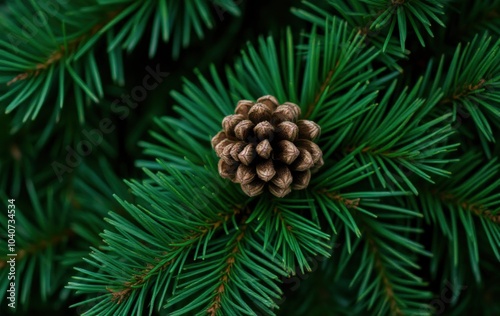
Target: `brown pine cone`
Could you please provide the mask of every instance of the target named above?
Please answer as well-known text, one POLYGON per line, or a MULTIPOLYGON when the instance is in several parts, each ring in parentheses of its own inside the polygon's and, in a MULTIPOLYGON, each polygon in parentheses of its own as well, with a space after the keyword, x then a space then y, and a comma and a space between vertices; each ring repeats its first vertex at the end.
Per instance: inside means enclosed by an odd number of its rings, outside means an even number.
POLYGON ((313 172, 323 165, 322 152, 318 145, 313 142, 320 134, 320 126, 310 120, 299 120, 301 112, 300 107, 295 104, 289 102, 279 105, 278 101, 271 95, 260 97, 256 102, 245 100, 239 101, 234 114, 225 117, 222 122, 222 130, 212 138, 212 145, 219 159, 218 169, 221 176, 241 185, 242 190, 249 196, 255 196, 261 194, 266 187, 274 196, 283 197, 293 190, 300 190, 307 187, 313 172))

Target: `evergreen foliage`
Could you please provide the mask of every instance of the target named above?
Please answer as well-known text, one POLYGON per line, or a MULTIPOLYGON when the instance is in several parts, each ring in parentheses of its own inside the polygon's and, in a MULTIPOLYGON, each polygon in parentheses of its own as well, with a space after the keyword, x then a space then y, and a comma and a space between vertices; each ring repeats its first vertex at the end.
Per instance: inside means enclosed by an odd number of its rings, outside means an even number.
MULTIPOLYGON (((249 26, 240 24, 243 19, 256 24, 251 2, 193 0, 185 1, 81 0, 56 2, 52 9, 37 1, 7 1, 2 6, 0 45, 0 108, 7 114, 0 116, 0 198, 16 198, 17 312, 106 315, 367 315, 498 314, 500 243, 500 56, 500 1, 429 0, 307 0, 290 6, 276 2, 290 22, 281 25, 280 19, 262 19, 272 31, 233 42, 226 39, 211 43, 218 20, 234 34, 249 26), (265 94, 300 105, 303 118, 320 124, 322 132, 317 143, 323 152, 324 166, 314 174, 308 187, 279 199, 268 193, 248 198, 238 185, 220 177, 210 139, 220 130, 223 117, 233 113, 238 100, 255 100, 265 94), (203 53, 212 56, 228 51, 232 58, 173 75, 161 87, 171 95, 153 94, 139 114, 118 122, 114 133, 104 135, 93 151, 60 179, 54 173, 53 162, 65 160, 67 146, 78 148, 87 137, 80 131, 98 128, 103 118, 117 118, 110 101, 134 85, 143 73, 125 65, 148 57, 168 64, 195 65, 203 53), (42 28, 32 18, 46 16, 42 28), (135 154, 137 142, 144 154, 135 154)), ((7 293, 7 255, 0 253, 0 292, 7 293)), ((7 213, 0 213, 1 234, 7 232, 7 213)), ((3 295, 0 311, 10 313, 3 295)), ((0 249, 7 249, 7 240, 0 240, 0 249)))
MULTIPOLYGON (((47 103, 53 104, 51 121, 59 121, 62 109, 67 100, 68 94, 74 94, 80 123, 85 122, 85 108, 100 101, 104 95, 102 74, 105 64, 98 60, 96 46, 101 41, 105 41, 110 74, 114 83, 124 86, 124 54, 135 49, 142 37, 150 37, 148 56, 153 57, 156 53, 159 42, 172 41, 172 57, 177 58, 182 47, 186 47, 194 34, 201 38, 204 34, 204 27, 212 27, 214 23, 214 15, 208 13, 213 5, 211 1, 201 0, 176 1, 166 0, 130 1, 103 0, 95 1, 88 0, 70 1, 54 1, 39 2, 33 1, 8 1, 0 25, 3 35, 0 41, 1 66, 2 74, 0 81, 4 93, 0 99, 3 109, 7 114, 19 108, 13 120, 16 126, 36 118, 43 105, 47 103), (151 28, 150 34, 146 34, 146 28, 151 28)), ((220 0, 215 4, 223 10, 227 10, 234 14, 238 14, 238 7, 231 0, 220 0)))

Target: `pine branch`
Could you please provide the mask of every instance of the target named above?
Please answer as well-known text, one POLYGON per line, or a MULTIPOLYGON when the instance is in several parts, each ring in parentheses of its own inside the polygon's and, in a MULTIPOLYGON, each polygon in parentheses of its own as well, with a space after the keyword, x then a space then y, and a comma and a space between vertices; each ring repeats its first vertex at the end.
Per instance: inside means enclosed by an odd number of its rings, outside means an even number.
POLYGON ((110 21, 114 19, 121 11, 112 11, 107 14, 106 20, 99 21, 83 35, 79 37, 66 42, 62 43, 60 47, 49 54, 44 61, 38 63, 32 67, 17 75, 9 81, 7 82, 7 86, 9 86, 16 82, 38 76, 41 73, 48 70, 52 66, 62 62, 63 59, 70 59, 70 56, 74 54, 81 45, 98 32, 110 21))
MULTIPOLYGON (((283 269, 289 273, 295 273, 295 264, 298 263, 299 268, 302 273, 306 270, 310 272, 311 268, 307 259, 310 255, 314 256, 319 255, 329 258, 330 254, 330 248, 328 244, 330 236, 320 230, 320 226, 310 221, 302 215, 298 215, 294 210, 299 209, 305 209, 311 204, 298 201, 294 201, 294 203, 286 203, 286 201, 277 201, 274 203, 264 203, 258 205, 247 222, 257 219, 258 221, 257 232, 263 230, 264 248, 270 247, 274 256, 279 253, 283 261, 283 269)), ((308 208, 313 212, 314 206, 308 208)))
MULTIPOLYGON (((100 166, 91 168, 84 163, 73 175, 72 179, 63 184, 47 182, 38 172, 36 177, 31 176, 25 180, 21 180, 22 186, 26 185, 20 195, 14 196, 1 189, 0 195, 6 202, 7 196, 16 198, 16 251, 17 275, 23 276, 16 280, 19 305, 26 310, 32 309, 35 301, 39 308, 43 308, 50 302, 56 309, 74 296, 64 287, 68 279, 73 273, 72 265, 83 264, 82 256, 88 251, 89 245, 99 245, 98 233, 103 228, 102 219, 106 210, 116 208, 114 204, 109 202, 109 197, 106 193, 114 191, 119 192, 124 196, 129 195, 122 188, 121 180, 111 171, 109 165, 103 162, 100 166), (53 305, 56 296, 58 305, 53 305)), ((0 275, 7 278, 8 269, 4 269, 8 258, 2 257, 0 261, 0 275)), ((0 229, 6 233, 8 220, 4 215, 0 229)), ((2 240, 3 247, 7 250, 6 241, 2 240)))
MULTIPOLYGON (((17 265, 16 274, 25 276, 18 283, 19 303, 28 307, 32 298, 40 298, 43 303, 64 291, 63 287, 67 277, 71 272, 70 257, 75 256, 81 256, 89 244, 96 241, 88 237, 92 234, 85 232, 80 228, 86 226, 88 230, 99 230, 100 226, 96 220, 97 215, 90 213, 87 208, 86 220, 79 223, 80 230, 72 225, 81 214, 73 208, 70 201, 66 200, 66 192, 50 188, 46 191, 36 192, 34 184, 28 181, 27 188, 28 196, 17 198, 15 247, 17 255, 16 259, 17 265), (55 257, 59 256, 64 252, 66 256, 65 262, 55 261, 55 257), (71 243, 73 247, 71 251, 65 250, 67 243, 71 243), (53 211, 56 207, 59 213, 53 211)), ((10 257, 1 257, 0 262, 0 276, 7 278, 8 268, 7 261, 10 257)), ((2 231, 7 232, 7 216, 2 214, 2 231)), ((7 240, 2 240, 3 247, 7 250, 7 240)))
MULTIPOLYGON (((450 175, 448 171, 431 166, 431 164, 444 164, 452 160, 441 156, 441 153, 453 150, 459 144, 447 144, 447 139, 453 132, 450 126, 444 123, 450 115, 443 115, 433 120, 427 119, 429 113, 437 103, 441 95, 438 89, 434 90, 433 94, 428 96, 427 100, 419 98, 422 82, 422 77, 410 91, 406 86, 398 97, 391 97, 397 83, 395 82, 391 85, 379 104, 358 121, 346 133, 344 144, 344 151, 348 153, 357 151, 357 166, 372 165, 378 180, 383 187, 394 186, 403 191, 408 187, 414 194, 418 194, 418 190, 407 175, 403 171, 405 167, 413 174, 425 179, 432 183, 433 181, 428 173, 444 176, 450 175), (405 184, 406 188, 402 186, 401 181, 405 184)), ((377 187, 370 178, 372 189, 377 187)))
MULTIPOLYGON (((78 289, 78 293, 95 293, 99 295, 93 300, 98 301, 87 313, 91 315, 96 315, 107 309, 116 310, 120 313, 128 313, 149 308, 150 313, 155 309, 159 309, 164 305, 169 290, 174 290, 185 265, 194 260, 198 260, 209 256, 208 247, 211 239, 230 230, 230 224, 242 210, 236 206, 240 204, 240 194, 234 192, 234 188, 227 187, 223 190, 228 193, 229 200, 223 198, 207 199, 223 187, 222 180, 213 182, 213 171, 190 164, 190 173, 160 164, 167 174, 147 172, 150 178, 142 183, 135 181, 127 183, 143 205, 149 205, 149 208, 136 206, 118 199, 122 205, 134 220, 131 221, 122 216, 111 213, 109 223, 115 227, 115 231, 106 231, 103 237, 108 246, 105 251, 94 249, 88 262, 97 269, 91 270, 78 268, 84 277, 75 277, 76 281, 69 283, 69 288, 78 289), (151 297, 149 307, 143 305, 145 296, 151 297), (127 257, 117 260, 126 248, 127 257), (200 182, 208 184, 199 187, 200 182), (139 303, 132 306, 130 302, 139 303)), ((87 304, 83 302, 76 305, 87 304)))
POLYGON ((373 236, 370 233, 366 233, 366 238, 368 242, 370 251, 372 252, 375 260, 374 266, 377 272, 381 279, 386 298, 389 303, 390 315, 404 315, 401 309, 395 296, 393 285, 389 277, 382 259, 381 251, 374 240, 373 236))
MULTIPOLYGON (((77 269, 88 276, 84 278, 76 277, 79 282, 70 282, 70 288, 76 288, 81 292, 91 292, 103 293, 104 288, 110 293, 101 295, 96 299, 101 301, 88 311, 89 315, 98 314, 106 309, 113 309, 120 313, 135 312, 146 308, 143 304, 145 295, 151 295, 150 313, 155 308, 162 308, 170 284, 175 283, 172 289, 174 295, 168 299, 167 308, 174 310, 173 315, 185 313, 207 304, 206 310, 213 314, 218 314, 221 307, 226 311, 251 310, 240 298, 234 299, 234 295, 239 296, 236 291, 244 285, 233 276, 233 271, 245 279, 259 277, 270 277, 269 272, 263 271, 252 277, 240 269, 241 264, 248 265, 254 269, 259 266, 267 270, 272 267, 265 263, 257 256, 240 248, 240 243, 251 243, 243 233, 245 225, 239 226, 237 231, 228 227, 229 222, 234 221, 240 211, 236 209, 219 214, 214 213, 212 204, 218 201, 205 200, 209 203, 206 208, 198 202, 187 199, 197 195, 185 190, 190 188, 189 183, 184 180, 185 174, 163 165, 172 176, 148 173, 152 181, 130 183, 134 193, 152 206, 151 210, 141 209, 121 201, 125 208, 137 219, 142 228, 148 227, 147 233, 122 217, 112 214, 111 222, 118 230, 118 234, 106 231, 104 238, 109 247, 108 253, 94 250, 92 265, 102 267, 100 272, 77 269), (189 212, 165 212, 165 208, 157 206, 166 203, 165 194, 173 193, 166 209, 188 207, 189 212), (129 255, 126 262, 116 263, 117 250, 128 248, 129 255), (191 278, 206 271, 212 271, 209 276, 215 273, 221 272, 215 283, 213 278, 191 278), (195 294, 197 298, 176 311, 178 302, 183 301, 195 294), (162 228, 164 224, 178 224, 169 229, 167 234, 162 228), (145 267, 136 272, 138 262, 146 262, 145 267), (130 310, 132 305, 124 302, 135 301, 134 309, 130 310), (209 289, 200 296, 201 287, 209 289), (245 261, 232 267, 243 257, 245 261), (177 181, 185 182, 185 184, 175 183, 177 181), (220 232, 223 228, 226 233, 220 232)), ((245 292, 255 299, 254 303, 268 311, 275 305, 269 297, 263 300, 264 292, 266 297, 272 293, 259 287, 257 283, 251 283, 245 292)), ((252 251, 262 251, 261 246, 254 245, 252 251)), ((238 198, 231 198, 230 205, 235 205, 238 198)), ((244 222, 246 217, 242 217, 240 222, 244 222)), ((274 286, 273 292, 279 289, 274 286)))
MULTIPOLYGON (((298 47, 290 30, 279 43, 270 38, 260 38, 257 45, 249 44, 238 59, 221 74, 213 65, 208 76, 196 72, 197 82, 185 80, 182 92, 171 93, 178 104, 175 109, 182 119, 168 118, 156 119, 160 130, 151 133, 153 141, 142 143, 147 154, 160 159, 138 163, 159 172, 144 170, 148 180, 127 182, 137 199, 134 204, 118 199, 128 213, 126 217, 111 213, 109 222, 113 228, 104 232, 103 237, 107 246, 93 252, 88 262, 95 270, 78 269, 82 274, 68 287, 82 293, 99 295, 77 304, 96 303, 87 313, 95 316, 103 313, 136 314, 157 310, 175 315, 198 313, 203 314, 274 314, 282 294, 277 284, 280 276, 294 273, 296 264, 300 272, 313 271, 309 256, 330 257, 333 234, 343 231, 346 237, 345 253, 352 254, 341 259, 340 270, 353 275, 352 285, 356 285, 361 309, 383 314, 423 313, 430 296, 421 277, 413 272, 420 267, 412 261, 430 255, 417 241, 420 234, 418 204, 408 196, 419 194, 422 201, 429 198, 420 177, 439 188, 442 178, 431 179, 430 174, 455 178, 446 168, 456 160, 448 153, 458 146, 451 139, 453 131, 446 120, 453 114, 436 114, 434 110, 447 94, 436 87, 428 92, 429 72, 409 88, 399 88, 393 74, 373 66, 377 64, 377 49, 367 45, 366 38, 340 20, 330 19, 300 38, 298 47), (255 198, 245 196, 238 186, 219 177, 209 139, 219 131, 222 118, 231 113, 239 100, 254 100, 269 93, 275 96, 282 102, 289 101, 298 103, 304 115, 320 123, 323 133, 318 143, 323 148, 326 168, 314 176, 307 190, 294 192, 282 199, 272 199, 265 195, 255 198), (403 171, 405 167, 418 177, 407 176, 403 171), (381 192, 380 185, 391 190, 381 192), (380 97, 378 89, 385 89, 380 97)), ((489 240, 495 241, 498 235, 490 227, 485 225, 489 240)), ((474 231, 467 217, 463 222, 469 236, 474 231)), ((435 211, 423 207, 425 217, 435 211)))
MULTIPOLYGON (((209 28, 213 26, 214 17, 210 14, 212 2, 207 0, 192 0, 181 2, 170 0, 151 0, 143 1, 117 0, 85 1, 66 3, 58 12, 47 12, 48 8, 35 2, 9 1, 11 13, 0 24, 4 32, 4 37, 0 37, 0 53, 4 58, 0 63, 1 70, 6 73, 0 76, 0 91, 4 92, 0 99, 0 103, 7 114, 15 110, 14 124, 18 126, 36 118, 43 105, 52 102, 56 104, 53 117, 57 119, 66 99, 66 95, 74 92, 81 125, 84 121, 84 100, 87 104, 98 103, 104 96, 101 71, 97 65, 96 51, 104 36, 107 40, 107 52, 113 80, 120 85, 124 85, 124 67, 122 54, 124 49, 129 53, 137 47, 139 40, 143 37, 149 23, 153 24, 149 53, 152 58, 157 51, 159 38, 165 42, 173 40, 173 55, 178 56, 180 49, 190 44, 192 32, 203 38, 203 24, 209 28), (37 27, 31 22, 39 13, 49 17, 41 27, 37 27), (27 34, 23 28, 26 21, 37 36, 27 34), (177 24, 185 26, 181 32, 178 28, 177 24), (119 30, 115 35, 115 28, 119 30)), ((239 11, 232 1, 218 1, 218 5, 223 9, 237 15, 239 11)))
POLYGON ((240 232, 237 236, 235 240, 234 248, 232 248, 231 253, 227 259, 226 262, 227 265, 223 272, 222 276, 219 279, 219 285, 216 291, 216 295, 210 304, 207 313, 214 316, 221 312, 221 299, 224 294, 225 290, 225 285, 228 281, 231 276, 232 268, 235 263, 235 255, 240 251, 238 244, 244 236, 245 232, 247 226, 244 225, 239 228, 240 232))
POLYGON ((277 266, 276 259, 269 252, 265 251, 257 235, 253 233, 253 229, 244 225, 211 245, 210 254, 203 262, 195 263, 186 266, 186 271, 180 278, 178 289, 184 289, 176 295, 169 301, 169 306, 183 300, 184 305, 173 311, 172 315, 181 315, 201 310, 198 314, 222 315, 227 313, 234 314, 242 313, 252 315, 259 310, 269 315, 274 315, 273 310, 277 308, 275 300, 279 299, 281 291, 276 284, 279 275, 284 276, 284 272, 277 266))
MULTIPOLYGON (((335 129, 348 124, 354 119, 369 110, 376 95, 369 85, 359 83, 375 79, 385 69, 369 69, 368 65, 376 56, 374 49, 364 48, 363 37, 358 34, 349 32, 344 22, 333 19, 328 21, 327 36, 321 39, 314 31, 307 45, 309 55, 304 58, 298 58, 300 50, 295 48, 292 34, 289 29, 278 50, 272 39, 260 39, 258 49, 249 44, 241 59, 237 60, 233 68, 226 68, 225 77, 220 76, 213 66, 210 70, 210 77, 205 77, 197 71, 199 86, 192 82, 185 80, 182 94, 178 92, 171 93, 180 106, 173 107, 185 120, 181 122, 171 118, 163 118, 157 122, 168 138, 152 132, 153 137, 160 142, 162 146, 156 146, 148 142, 141 142, 147 154, 163 158, 175 163, 180 168, 185 168, 182 157, 187 157, 192 162, 203 163, 209 138, 218 132, 222 118, 234 111, 235 104, 242 99, 254 99, 258 96, 270 94, 280 99, 298 103, 302 108, 303 113, 310 112, 309 119, 316 120, 322 127, 322 132, 325 136, 335 129), (229 85, 229 90, 221 83, 227 78, 229 85), (178 142, 179 137, 188 142, 189 146, 178 142), (325 47, 325 51, 317 50, 318 45, 325 47), (329 87, 322 90, 321 85, 329 87), (329 76, 331 69, 336 70, 329 76)), ((142 161, 138 165, 156 169, 158 164, 142 161)))
MULTIPOLYGON (((458 266, 458 253, 465 250, 458 248, 459 235, 465 233, 467 238, 469 259, 476 274, 476 279, 479 279, 479 254, 477 250, 479 244, 483 241, 488 242, 496 258, 500 261, 500 227, 499 223, 500 206, 499 202, 500 192, 500 181, 495 178, 500 169, 496 159, 491 160, 485 166, 480 166, 482 155, 472 151, 465 154, 460 161, 451 165, 450 170, 453 176, 446 181, 440 181, 433 187, 425 189, 428 191, 419 198, 427 222, 432 223, 440 228, 440 232, 449 240, 454 266, 458 266), (480 223, 481 230, 475 227, 480 223)), ((439 234, 436 238, 443 239, 439 234)))
MULTIPOLYGON (((20 261, 26 258, 42 252, 48 248, 52 248, 58 246, 58 244, 69 241, 67 240, 75 237, 75 233, 71 229, 67 229, 51 236, 47 239, 38 240, 31 244, 29 244, 24 247, 16 252, 16 261, 20 261)), ((6 267, 8 258, 6 257, 0 260, 0 269, 6 267)))
POLYGON ((490 142, 494 142, 493 127, 500 127, 500 109, 497 104, 500 99, 500 61, 498 57, 500 46, 499 40, 485 34, 480 38, 477 34, 464 48, 459 44, 451 60, 445 65, 445 56, 441 57, 438 67, 435 71, 431 62, 428 67, 424 82, 426 82, 425 91, 429 92, 441 88, 444 93, 439 103, 439 109, 444 110, 450 109, 453 114, 453 121, 455 122, 466 114, 471 116, 481 137, 490 142))
MULTIPOLYGON (((9 7, 12 13, 3 22, 4 38, 0 39, 0 48, 4 59, 1 64, 5 73, 0 80, 0 84, 5 83, 7 90, 0 100, 4 106, 7 113, 19 108, 14 119, 15 125, 20 125, 30 118, 34 119, 38 114, 43 104, 48 102, 53 94, 54 86, 58 86, 56 114, 61 109, 64 100, 66 82, 76 82, 74 86, 96 102, 98 101, 97 95, 102 96, 102 91, 99 74, 93 53, 87 56, 85 71, 98 74, 85 82, 82 78, 87 78, 83 72, 79 73, 80 66, 74 63, 73 57, 76 50, 104 25, 106 17, 106 11, 101 8, 100 14, 94 15, 90 20, 86 14, 80 14, 76 20, 67 13, 62 14, 52 7, 42 6, 33 2, 9 2, 9 7), (35 26, 32 21, 41 13, 45 18, 43 25, 39 27, 35 26), (25 27, 29 27, 32 33, 26 32, 25 27), (25 103, 26 98, 31 101, 25 103)), ((57 6, 57 10, 63 10, 67 12, 83 10, 92 10, 92 6, 87 3, 79 2, 57 6)))
POLYGON ((392 216, 388 217, 381 215, 378 221, 366 217, 362 218, 364 231, 363 238, 365 242, 357 273, 352 280, 351 285, 357 283, 360 287, 357 300, 378 314, 404 315, 408 314, 419 313, 429 308, 425 303, 431 296, 429 292, 421 289, 425 284, 420 277, 414 274, 411 270, 421 268, 410 258, 416 254, 429 257, 430 253, 426 252, 423 247, 409 238, 409 232, 420 233, 420 230, 411 228, 408 224, 404 225, 404 221, 392 224, 388 221, 392 216))
MULTIPOLYGON (((347 20, 351 26, 359 28, 366 34, 373 32, 376 34, 384 29, 385 37, 381 51, 385 52, 390 41, 393 37, 393 33, 397 26, 399 33, 400 45, 401 51, 405 51, 405 44, 407 36, 407 24, 410 24, 422 46, 426 46, 423 38, 421 28, 423 28, 432 38, 433 34, 430 28, 431 24, 431 20, 444 27, 444 24, 439 16, 444 14, 443 10, 444 4, 448 1, 438 1, 416 0, 411 1, 399 0, 357 0, 348 2, 338 1, 330 1, 329 4, 347 20)), ((309 2, 304 2, 315 11, 325 14, 323 10, 309 2)))
POLYGON ((491 34, 500 35, 500 23, 498 17, 500 17, 500 2, 497 0, 486 0, 482 1, 476 1, 472 2, 468 1, 457 1, 455 11, 455 12, 447 14, 449 22, 455 22, 456 25, 453 25, 453 30, 460 35, 473 36, 478 33, 483 33, 486 31, 490 32, 491 34))
POLYGON ((326 78, 321 85, 321 86, 314 98, 314 102, 307 106, 307 110, 304 116, 305 119, 309 118, 316 106, 320 100, 321 95, 323 95, 329 84, 333 76, 335 70, 333 69, 328 72, 328 74, 326 78))
MULTIPOLYGON (((131 276, 129 281, 124 282, 122 287, 113 289, 114 288, 106 288, 111 294, 110 300, 116 304, 120 304, 129 298, 132 292, 135 292, 144 288, 148 288, 147 280, 155 277, 159 278, 161 273, 171 273, 170 266, 174 265, 175 261, 186 256, 186 247, 189 251, 191 247, 198 243, 198 248, 202 240, 215 233, 232 218, 228 215, 226 215, 222 218, 211 222, 206 225, 197 227, 195 231, 190 235, 180 240, 170 242, 171 250, 165 252, 162 257, 155 257, 154 260, 155 264, 147 263, 144 269, 131 276), (164 258, 168 256, 169 260, 165 262, 164 258)), ((239 214, 239 210, 235 209, 233 215, 239 214)))
MULTIPOLYGON (((352 17, 348 15, 343 15, 343 17, 348 23, 350 28, 353 32, 357 32, 365 38, 365 44, 374 46, 379 51, 381 51, 377 58, 391 68, 396 69, 400 72, 402 72, 402 68, 397 64, 397 60, 406 58, 409 51, 405 50, 401 51, 399 47, 396 39, 389 36, 385 38, 379 36, 380 31, 371 31, 368 24, 366 26, 364 21, 361 22, 357 20, 361 15, 352 17)), ((331 8, 320 2, 318 3, 314 3, 310 1, 303 1, 303 3, 307 9, 293 8, 292 11, 295 15, 324 29, 328 24, 324 22, 332 17, 331 8)), ((342 4, 331 2, 327 5, 334 7, 336 11, 342 12, 348 9, 339 10, 336 8, 342 4)))
POLYGON ((440 192, 435 190, 430 193, 437 195, 443 203, 447 204, 458 205, 465 210, 469 211, 476 215, 476 216, 484 218, 494 223, 500 223, 500 215, 498 211, 490 210, 482 205, 478 205, 472 202, 466 201, 459 197, 447 192, 440 192))

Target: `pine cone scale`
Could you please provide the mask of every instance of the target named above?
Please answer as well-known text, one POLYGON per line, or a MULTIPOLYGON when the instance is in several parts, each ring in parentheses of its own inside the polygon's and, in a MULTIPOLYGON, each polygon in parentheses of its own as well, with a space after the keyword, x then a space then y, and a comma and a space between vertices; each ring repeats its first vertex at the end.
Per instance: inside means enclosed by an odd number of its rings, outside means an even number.
POLYGON ((300 153, 299 149, 295 146, 295 144, 287 140, 283 140, 279 142, 277 147, 278 149, 277 159, 282 161, 286 164, 288 165, 292 164, 299 155, 300 153))
POLYGON ((314 162, 311 154, 306 150, 300 147, 299 151, 300 153, 293 163, 293 169, 297 171, 304 171, 308 170, 314 166, 314 162))
POLYGON ((240 164, 237 169, 236 176, 236 181, 243 184, 247 184, 252 182, 255 178, 256 174, 254 168, 247 166, 243 164, 240 164))
POLYGON ((236 137, 237 138, 242 141, 246 141, 253 129, 255 125, 251 122, 253 121, 247 120, 246 119, 241 121, 234 127, 234 133, 236 137))
POLYGON ((284 189, 290 186, 292 183, 294 179, 290 170, 286 167, 281 166, 276 168, 276 174, 274 178, 271 181, 274 185, 280 188, 284 189))
POLYGON ((271 159, 269 159, 264 162, 257 165, 256 170, 258 177, 262 180, 266 182, 268 182, 274 177, 276 173, 273 163, 271 159))
POLYGON ((256 150, 257 154, 261 157, 265 159, 269 159, 271 155, 272 151, 272 146, 268 139, 262 141, 257 145, 256 150))
POLYGON ((251 144, 247 144, 243 149, 238 155, 239 161, 247 166, 251 164, 254 159, 256 155, 255 149, 255 145, 251 144))

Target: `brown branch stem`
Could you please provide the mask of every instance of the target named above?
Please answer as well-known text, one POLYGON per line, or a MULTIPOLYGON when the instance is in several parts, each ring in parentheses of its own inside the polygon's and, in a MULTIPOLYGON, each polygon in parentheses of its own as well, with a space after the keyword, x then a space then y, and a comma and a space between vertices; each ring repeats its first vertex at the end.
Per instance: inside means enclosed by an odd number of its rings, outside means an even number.
MULTIPOLYGON (((74 231, 68 228, 60 233, 51 237, 47 239, 44 239, 32 244, 25 248, 20 250, 17 252, 16 261, 20 261, 28 256, 42 251, 50 247, 58 244, 75 235, 74 231)), ((7 266, 7 260, 3 258, 0 262, 0 269, 1 269, 7 266)))
POLYGON ((40 73, 59 61, 68 54, 72 54, 80 44, 103 28, 110 21, 117 15, 121 12, 116 10, 108 13, 107 18, 90 29, 90 32, 79 37, 69 42, 66 49, 65 45, 60 45, 58 49, 54 51, 48 56, 46 61, 42 63, 38 63, 33 69, 28 69, 24 72, 17 75, 6 84, 9 86, 16 82, 28 79, 29 78, 38 76, 40 73))
MULTIPOLYGON (((239 207, 234 207, 231 213, 218 213, 219 219, 214 221, 207 226, 198 227, 198 231, 192 231, 183 239, 179 241, 171 243, 172 247, 169 252, 164 252, 165 257, 181 249, 181 247, 176 244, 183 244, 189 241, 193 243, 209 233, 212 230, 217 230, 221 228, 225 222, 229 221, 233 215, 237 215, 242 211, 239 207)), ((158 267, 149 263, 147 263, 145 268, 138 273, 132 276, 130 280, 124 283, 122 288, 118 289, 106 288, 107 291, 111 293, 111 300, 119 304, 126 300, 133 290, 136 290, 139 286, 143 285, 150 276, 152 270, 158 267)), ((164 270, 177 259, 178 255, 177 253, 173 258, 161 266, 155 271, 162 271, 164 270)), ((164 258, 155 258, 155 262, 161 262, 164 258)))
MULTIPOLYGON (((315 97, 313 103, 312 103, 307 106, 307 110, 305 116, 304 114, 304 119, 306 119, 311 115, 321 96, 324 92, 328 85, 334 73, 335 69, 331 69, 333 70, 330 70, 326 78, 322 84, 319 91, 315 94, 315 97)), ((336 65, 335 67, 339 66, 338 65, 338 61, 336 65)))
POLYGON ((366 238, 370 248, 375 258, 375 268, 378 272, 382 279, 382 283, 388 299, 391 312, 391 315, 403 315, 403 313, 399 307, 395 296, 393 287, 387 275, 386 269, 380 255, 380 251, 378 246, 372 237, 369 231, 365 231, 366 233, 366 238))
POLYGON ((485 207, 481 205, 478 205, 469 201, 463 201, 453 194, 448 192, 440 192, 437 190, 432 190, 431 193, 438 196, 440 200, 446 203, 451 203, 457 205, 461 207, 465 210, 469 211, 480 217, 488 219, 497 224, 500 224, 500 213, 489 210, 485 207))
POLYGON ((466 86, 461 90, 457 92, 456 90, 453 94, 454 95, 445 98, 440 101, 439 104, 447 104, 460 99, 483 87, 483 86, 486 81, 485 79, 480 79, 477 84, 474 85, 470 84, 466 86))

